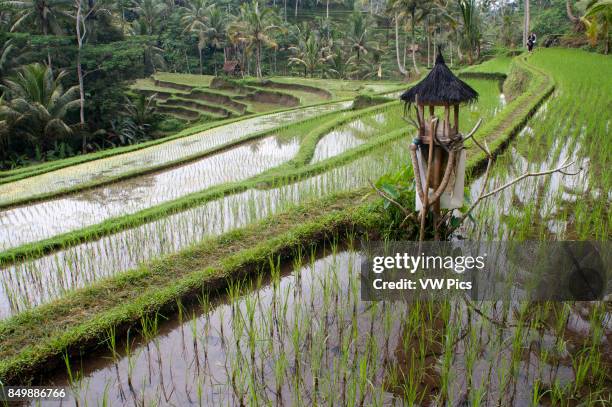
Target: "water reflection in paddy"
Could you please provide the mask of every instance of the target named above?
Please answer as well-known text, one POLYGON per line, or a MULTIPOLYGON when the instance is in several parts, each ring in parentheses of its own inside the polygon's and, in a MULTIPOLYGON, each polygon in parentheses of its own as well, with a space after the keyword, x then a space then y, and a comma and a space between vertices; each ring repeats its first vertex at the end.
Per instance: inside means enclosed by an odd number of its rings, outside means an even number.
POLYGON ((158 257, 166 253, 172 253, 201 240, 245 225, 304 201, 337 192, 348 191, 367 185, 368 180, 374 180, 389 171, 395 171, 404 163, 407 152, 407 143, 403 141, 395 144, 389 151, 376 152, 343 166, 301 181, 270 189, 254 189, 228 196, 138 227, 105 237, 99 240, 78 245, 38 259, 6 267, 0 271, 2 283, 0 287, 0 317, 5 317, 25 309, 48 301, 61 295, 72 288, 87 286, 93 282, 135 267, 141 262, 158 257))
MULTIPOLYGON (((526 323, 526 309, 518 304, 478 304, 488 317, 475 313, 468 302, 437 303, 373 302, 361 301, 359 289, 359 268, 362 258, 360 252, 332 249, 317 257, 305 257, 306 263, 278 270, 278 277, 252 291, 231 289, 229 298, 216 302, 202 301, 195 308, 183 310, 178 318, 163 323, 146 338, 118 345, 103 356, 87 357, 82 364, 75 361, 81 379, 73 383, 74 397, 84 404, 104 399, 113 405, 167 404, 212 406, 261 404, 288 405, 413 405, 420 399, 420 405, 458 405, 478 398, 483 405, 529 406, 534 382, 545 388, 554 384, 564 386, 575 382, 571 356, 575 345, 588 338, 594 328, 580 314, 569 309, 562 339, 554 329, 538 329, 528 325, 516 330, 516 324, 526 323)), ((44 384, 69 385, 66 373, 59 373, 44 384)), ((147 322, 149 328, 158 326, 147 322)))
POLYGON ((68 167, 7 184, 0 185, 0 203, 60 190, 72 186, 86 183, 96 180, 101 180, 131 171, 144 169, 179 160, 211 149, 246 136, 252 134, 296 121, 317 116, 324 113, 342 109, 349 107, 352 102, 339 102, 260 116, 235 122, 191 135, 139 150, 68 167))
POLYGON ((0 251, 26 243, 40 240, 98 223, 111 218, 136 212, 222 183, 240 181, 282 164, 294 157, 300 146, 299 140, 282 141, 270 136, 190 163, 161 172, 129 179, 106 186, 84 191, 61 198, 7 210, 0 212, 0 251))

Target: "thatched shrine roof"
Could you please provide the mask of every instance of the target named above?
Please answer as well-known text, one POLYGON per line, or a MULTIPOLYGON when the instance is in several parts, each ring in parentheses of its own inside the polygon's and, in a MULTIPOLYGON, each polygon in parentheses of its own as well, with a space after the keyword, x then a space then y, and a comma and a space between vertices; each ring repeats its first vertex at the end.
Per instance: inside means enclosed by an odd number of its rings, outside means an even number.
POLYGON ((415 103, 418 94, 418 105, 453 105, 472 102, 478 99, 478 93, 466 83, 455 76, 445 63, 443 56, 439 53, 436 59, 435 65, 428 75, 419 83, 401 95, 401 99, 408 103, 415 103))

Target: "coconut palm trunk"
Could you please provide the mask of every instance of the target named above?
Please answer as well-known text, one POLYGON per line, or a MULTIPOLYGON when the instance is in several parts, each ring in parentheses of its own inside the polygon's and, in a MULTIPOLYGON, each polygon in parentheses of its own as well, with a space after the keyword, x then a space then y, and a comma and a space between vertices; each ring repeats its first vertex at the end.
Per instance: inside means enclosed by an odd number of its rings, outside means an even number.
POLYGON ((200 75, 204 74, 203 73, 203 49, 200 47, 198 47, 199 59, 199 67, 200 75))
POLYGON ((261 42, 257 42, 256 53, 256 64, 257 78, 260 79, 263 77, 261 67, 261 42))
POLYGON ((407 76, 408 73, 404 65, 400 60, 399 43, 400 43, 399 34, 399 19, 397 14, 396 13, 395 20, 395 40, 396 56, 398 67, 399 70, 402 75, 407 76))
POLYGON ((415 25, 415 14, 414 11, 411 15, 411 28, 412 42, 411 47, 413 63, 414 68, 416 75, 420 74, 420 72, 417 66, 416 57, 416 39, 415 30, 416 32, 415 25))
POLYGON ((526 46, 529 33, 530 21, 530 2, 529 0, 525 0, 524 5, 524 19, 523 40, 523 46, 526 46))

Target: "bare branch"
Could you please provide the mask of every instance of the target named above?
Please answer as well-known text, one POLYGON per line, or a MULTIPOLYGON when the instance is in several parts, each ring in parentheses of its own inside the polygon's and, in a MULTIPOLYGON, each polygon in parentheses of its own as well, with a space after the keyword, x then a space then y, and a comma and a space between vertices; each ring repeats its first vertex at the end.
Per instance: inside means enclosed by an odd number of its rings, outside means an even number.
MULTIPOLYGON (((523 180, 530 177, 536 177, 550 175, 554 173, 559 173, 571 176, 576 175, 582 171, 582 169, 574 173, 563 171, 575 163, 574 161, 570 162, 567 160, 557 168, 539 172, 527 172, 499 187, 489 192, 485 193, 485 189, 488 181, 491 165, 493 160, 491 155, 490 155, 485 173, 482 187, 478 197, 466 212, 461 218, 458 225, 452 230, 456 230, 465 220, 479 203, 483 200, 502 191, 523 180)), ((488 150, 488 145, 486 151, 488 150)))
POLYGON ((418 123, 412 118, 410 117, 403 117, 403 119, 404 121, 418 129, 419 127, 418 123))
POLYGON ((480 198, 485 199, 501 191, 526 178, 531 177, 543 176, 552 174, 556 172, 560 172, 566 169, 575 163, 574 161, 568 163, 569 159, 560 166, 554 169, 544 171, 540 172, 529 172, 525 173, 511 181, 497 188, 492 191, 487 193, 480 198))
POLYGON ((463 138, 463 140, 464 142, 471 138, 476 132, 482 123, 482 117, 476 124, 473 128, 468 134, 468 135, 463 138))

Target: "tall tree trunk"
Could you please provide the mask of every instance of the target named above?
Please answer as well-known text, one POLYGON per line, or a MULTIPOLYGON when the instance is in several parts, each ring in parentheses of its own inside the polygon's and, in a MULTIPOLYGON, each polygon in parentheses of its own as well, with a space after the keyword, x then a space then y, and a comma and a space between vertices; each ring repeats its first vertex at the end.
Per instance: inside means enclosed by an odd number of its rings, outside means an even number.
POLYGON ((299 0, 295 0, 295 16, 297 19, 298 13, 299 0))
POLYGON ((86 34, 85 32, 81 33, 82 18, 83 20, 82 11, 82 0, 75 0, 77 4, 76 17, 76 31, 78 47, 77 58, 76 65, 77 63, 77 73, 79 89, 80 120, 82 136, 82 152, 85 154, 87 142, 86 132, 84 131, 85 119, 84 106, 85 108, 84 87, 84 81, 81 63, 81 56, 83 45, 83 41, 86 34))
POLYGON ((425 27, 427 35, 427 65, 432 67, 433 63, 432 61, 431 65, 430 65, 431 49, 431 36, 429 30, 429 22, 427 21, 425 25, 425 27))
POLYGON ((402 75, 407 76, 408 72, 405 68, 404 64, 402 64, 400 60, 399 45, 400 41, 399 36, 399 23, 397 14, 396 13, 395 20, 395 41, 396 55, 398 67, 399 70, 402 75))
POLYGON ((327 0, 326 3, 326 19, 329 19, 329 0, 327 0))
POLYGON ((259 42, 257 43, 256 52, 256 65, 257 77, 258 79, 262 79, 263 75, 262 76, 261 65, 261 43, 259 42))
POLYGON ((411 17, 412 21, 411 20, 412 36, 412 42, 411 46, 413 63, 414 69, 416 74, 419 76, 420 72, 417 66, 416 57, 416 45, 415 38, 416 40, 415 31, 415 17, 414 12, 411 17))
POLYGON ((524 3, 524 18, 523 39, 523 47, 525 47, 527 43, 527 39, 529 34, 530 20, 530 2, 529 0, 525 0, 524 3))
POLYGON ((566 0, 566 12, 568 17, 572 23, 577 24, 580 22, 580 19, 574 15, 572 10, 571 5, 569 0, 566 0))
POLYGON ((199 65, 200 75, 204 74, 203 73, 203 59, 202 55, 203 49, 199 47, 198 46, 199 60, 199 65))

